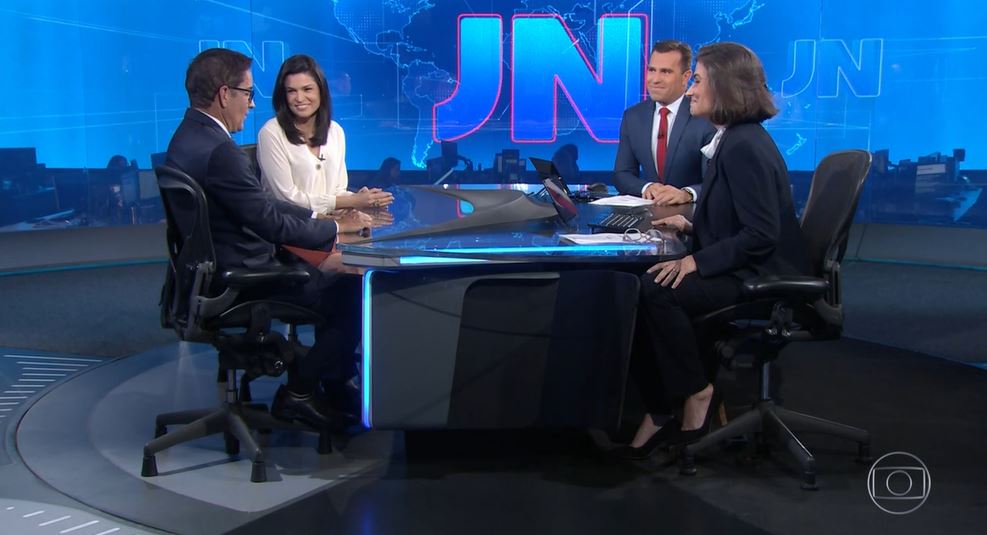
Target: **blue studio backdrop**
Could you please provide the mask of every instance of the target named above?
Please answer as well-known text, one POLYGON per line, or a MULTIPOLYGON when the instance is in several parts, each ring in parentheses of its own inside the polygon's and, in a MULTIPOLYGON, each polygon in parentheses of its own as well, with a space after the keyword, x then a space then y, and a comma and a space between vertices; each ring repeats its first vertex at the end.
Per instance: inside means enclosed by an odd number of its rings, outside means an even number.
MULTIPOLYGON (((738 41, 752 48, 762 58, 781 113, 766 124, 787 159, 797 193, 820 158, 837 149, 860 148, 875 152, 875 172, 860 216, 876 220, 987 227, 980 170, 987 168, 983 67, 987 62, 987 11, 975 0, 945 0, 934 4, 885 0, 652 0, 639 2, 405 0, 151 0, 5 0, 0 8, 0 31, 6 40, 0 54, 6 81, 0 88, 0 196, 23 212, 26 198, 55 187, 67 169, 105 169, 112 156, 121 154, 133 169, 150 169, 152 154, 163 152, 188 103, 182 81, 189 60, 202 49, 225 46, 253 57, 257 104, 237 142, 253 143, 259 127, 272 116, 271 93, 280 62, 296 52, 315 56, 330 79, 334 116, 347 135, 347 166, 354 170, 375 170, 384 158, 397 157, 405 170, 424 169, 428 159, 440 156, 439 141, 456 141, 459 153, 488 168, 498 152, 515 148, 522 156, 550 157, 561 144, 577 144, 581 169, 600 172, 612 168, 622 110, 644 98, 644 68, 651 42, 668 37, 683 40, 696 48, 717 41, 738 41), (31 156, 15 148, 33 149, 34 165, 29 177, 19 170, 31 156)), ((92 199, 80 209, 62 187, 52 206, 6 216, 0 223, 9 231, 50 211, 93 212, 83 224, 96 224, 92 199)), ((137 203, 150 195, 132 195, 125 181, 110 193, 137 203)), ((102 195, 102 189, 87 176, 86 196, 102 195)), ((138 213, 110 218, 109 223, 138 222, 138 213)), ((145 175, 137 186, 150 186, 145 175)))

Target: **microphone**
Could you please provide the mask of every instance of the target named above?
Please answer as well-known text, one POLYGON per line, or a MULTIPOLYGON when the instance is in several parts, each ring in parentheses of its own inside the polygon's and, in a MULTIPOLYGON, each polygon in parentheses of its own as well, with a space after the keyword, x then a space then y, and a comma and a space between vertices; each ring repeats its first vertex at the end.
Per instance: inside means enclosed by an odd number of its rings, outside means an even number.
POLYGON ((318 157, 319 161, 325 161, 325 158, 321 150, 318 157))

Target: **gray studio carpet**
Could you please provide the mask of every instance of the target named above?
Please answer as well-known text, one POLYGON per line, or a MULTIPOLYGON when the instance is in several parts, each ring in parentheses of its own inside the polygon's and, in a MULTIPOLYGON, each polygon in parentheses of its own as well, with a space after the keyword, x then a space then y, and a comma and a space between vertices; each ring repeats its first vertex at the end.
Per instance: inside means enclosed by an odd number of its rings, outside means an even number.
MULTIPOLYGON (((0 347, 20 348, 98 356, 118 357, 133 354, 176 341, 173 333, 159 327, 157 302, 165 267, 164 263, 29 274, 0 276, 0 291, 4 304, 0 309, 0 347)), ((987 271, 851 261, 844 266, 843 293, 847 318, 845 336, 950 359, 976 363, 987 363, 987 331, 981 327, 986 318, 984 302, 987 297, 987 271)))
POLYGON ((177 341, 175 334, 160 327, 157 304, 166 263, 151 264, 1 276, 0 293, 4 305, 0 309, 0 347, 32 349, 82 355, 116 357, 132 354, 177 341))

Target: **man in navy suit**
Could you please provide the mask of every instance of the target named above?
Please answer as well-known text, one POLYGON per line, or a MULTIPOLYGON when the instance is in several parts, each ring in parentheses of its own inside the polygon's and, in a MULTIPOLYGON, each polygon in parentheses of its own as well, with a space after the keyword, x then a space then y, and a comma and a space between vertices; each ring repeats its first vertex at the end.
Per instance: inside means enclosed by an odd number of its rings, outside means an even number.
POLYGON ((692 52, 688 45, 679 41, 665 40, 654 43, 647 68, 646 85, 650 98, 625 110, 622 118, 619 141, 612 180, 618 191, 624 194, 638 195, 659 205, 685 204, 696 201, 700 194, 704 163, 700 149, 711 140, 715 130, 708 120, 691 116, 689 97, 684 96, 692 72, 691 68, 692 52))
MULTIPOLYGON (((219 269, 279 264, 276 246, 284 244, 310 249, 331 250, 338 232, 359 232, 370 221, 368 216, 355 212, 337 220, 325 219, 307 209, 277 199, 263 188, 247 156, 233 140, 231 134, 242 130, 249 110, 254 107, 254 91, 250 57, 227 49, 209 49, 197 55, 188 66, 185 84, 191 105, 168 146, 166 163, 185 172, 201 185, 207 197, 211 232, 219 269)), ((296 361, 289 370, 288 384, 279 389, 271 412, 286 419, 298 419, 321 428, 339 424, 339 419, 317 393, 319 380, 328 377, 343 385, 352 376, 352 356, 359 337, 359 280, 310 269, 311 281, 301 288, 257 290, 241 297, 245 299, 270 298, 292 302, 313 309, 330 320, 316 330, 316 342, 305 357, 296 361)))

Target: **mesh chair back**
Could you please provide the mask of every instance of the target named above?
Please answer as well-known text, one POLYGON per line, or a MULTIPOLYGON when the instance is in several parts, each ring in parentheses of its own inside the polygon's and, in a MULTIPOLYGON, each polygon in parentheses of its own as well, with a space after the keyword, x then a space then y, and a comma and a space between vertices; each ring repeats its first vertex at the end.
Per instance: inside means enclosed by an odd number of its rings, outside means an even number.
POLYGON ((829 154, 818 165, 813 176, 808 200, 802 215, 800 224, 811 264, 816 271, 815 275, 824 277, 830 272, 833 265, 841 261, 846 247, 848 236, 864 181, 870 168, 871 154, 861 150, 849 150, 829 154))
POLYGON ((169 270, 162 296, 162 323, 166 326, 175 328, 184 339, 188 328, 191 301, 199 295, 204 295, 208 292, 215 267, 215 256, 209 224, 207 202, 204 192, 197 182, 184 172, 171 167, 162 165, 155 169, 166 215, 166 236, 169 255, 169 270))
POLYGON ((248 144, 240 145, 240 147, 247 156, 252 169, 259 179, 260 175, 260 169, 257 157, 257 144, 255 143, 253 144, 248 144))

